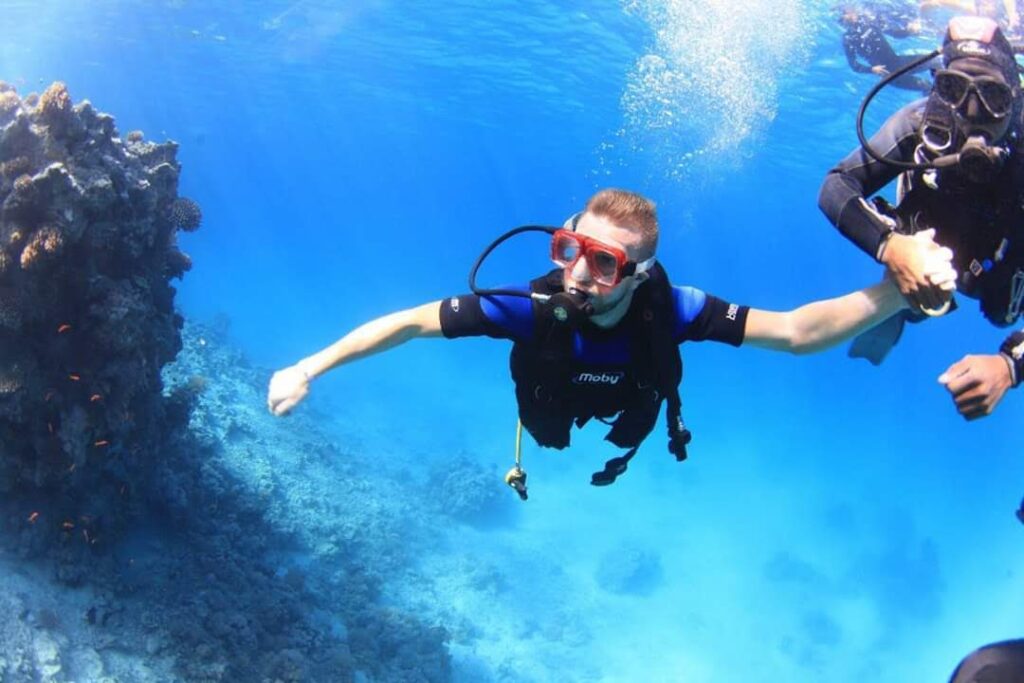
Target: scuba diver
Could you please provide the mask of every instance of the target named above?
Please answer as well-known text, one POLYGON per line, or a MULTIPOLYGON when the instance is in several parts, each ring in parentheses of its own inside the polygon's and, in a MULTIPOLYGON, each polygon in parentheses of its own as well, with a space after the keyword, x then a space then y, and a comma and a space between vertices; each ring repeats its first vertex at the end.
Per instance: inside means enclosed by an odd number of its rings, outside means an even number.
MULTIPOLYGON (((850 5, 840 9, 839 22, 843 28, 842 45, 850 68, 857 73, 873 73, 879 76, 886 76, 917 59, 921 55, 909 54, 898 54, 890 43, 887 36, 903 38, 918 34, 919 28, 915 22, 905 21, 897 22, 850 5)), ((929 79, 915 77, 909 72, 892 82, 895 87, 927 93, 931 86, 929 79)), ((927 70, 928 63, 920 65, 915 71, 927 70)))
MULTIPOLYGON (((1022 102, 1019 70, 1012 47, 994 21, 980 17, 958 17, 950 21, 941 50, 943 69, 937 70, 930 95, 898 110, 868 142, 863 135, 863 114, 877 92, 902 73, 898 70, 875 86, 861 104, 857 125, 861 146, 828 172, 820 191, 819 206, 840 232, 883 266, 915 310, 902 312, 856 339, 849 354, 879 364, 900 336, 905 321, 944 313, 950 304, 941 305, 944 294, 922 271, 923 253, 930 238, 953 251, 953 264, 958 272, 957 290, 979 301, 982 313, 994 326, 1007 327, 1019 319, 1024 301, 1024 156, 1020 150, 1022 102), (899 176, 896 208, 881 198, 865 201, 899 176)), ((968 355, 947 368, 939 377, 964 419, 972 420, 991 414, 1009 388, 1018 386, 1024 375, 1024 331, 1014 331, 993 354, 968 355)), ((922 62, 938 54, 938 50, 921 58, 922 62)))
MULTIPOLYGON (((502 235, 483 252, 469 274, 471 292, 387 315, 362 325, 324 349, 274 374, 269 383, 267 406, 276 415, 286 414, 307 396, 313 379, 338 366, 397 346, 414 338, 485 336, 513 341, 510 364, 520 420, 516 441, 516 463, 506 476, 506 483, 526 500, 526 476, 520 462, 520 440, 523 426, 541 446, 562 449, 569 445, 572 426, 581 427, 594 418, 612 427, 606 439, 627 453, 609 460, 590 482, 598 486, 610 485, 622 473, 656 423, 663 402, 667 402, 669 451, 681 462, 691 435, 683 421, 678 388, 683 374, 679 343, 706 340, 803 354, 823 349, 890 317, 908 305, 889 281, 837 298, 814 302, 781 314, 729 303, 695 288, 673 286, 655 256, 659 231, 654 203, 636 193, 606 188, 589 199, 584 209, 560 227, 522 226, 502 235), (523 286, 484 290, 476 285, 476 273, 486 257, 506 239, 530 230, 551 234, 550 256, 557 268, 523 286)), ((935 245, 925 245, 927 279, 950 293, 955 285, 950 252, 935 245)))
POLYGON ((949 683, 1022 683, 1024 679, 1024 640, 1010 640, 984 646, 976 650, 962 660, 952 675, 949 683))

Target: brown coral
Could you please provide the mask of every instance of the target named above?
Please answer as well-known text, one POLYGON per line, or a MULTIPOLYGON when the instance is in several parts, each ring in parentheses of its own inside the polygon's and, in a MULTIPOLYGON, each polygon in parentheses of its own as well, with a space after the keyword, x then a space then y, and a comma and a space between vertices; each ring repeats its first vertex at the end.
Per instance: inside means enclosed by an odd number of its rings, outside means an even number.
POLYGON ((28 175, 31 171, 31 163, 27 156, 19 156, 0 163, 0 176, 6 179, 16 178, 23 175, 28 175))
POLYGON ((129 143, 135 143, 143 141, 144 135, 141 130, 136 130, 134 131, 130 131, 126 136, 126 141, 129 143))
POLYGON ((5 123, 13 118, 22 103, 16 93, 8 91, 0 91, 0 123, 5 123))
POLYGON ((39 98, 37 108, 40 119, 52 126, 66 123, 72 112, 72 101, 65 84, 57 80, 47 88, 39 98))
POLYGON ((37 267, 60 253, 64 244, 63 238, 59 231, 53 228, 42 228, 35 233, 30 241, 22 251, 20 261, 22 269, 28 270, 37 267))
POLYGON ((15 179, 14 186, 14 190, 17 192, 25 192, 32 186, 32 177, 27 174, 22 174, 15 179))

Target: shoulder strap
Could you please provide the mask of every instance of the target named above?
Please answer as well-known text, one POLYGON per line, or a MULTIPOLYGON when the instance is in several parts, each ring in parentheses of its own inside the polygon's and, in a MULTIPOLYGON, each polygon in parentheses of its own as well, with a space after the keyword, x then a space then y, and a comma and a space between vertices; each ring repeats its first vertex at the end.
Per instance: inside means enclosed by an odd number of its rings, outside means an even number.
POLYGON ((673 326, 675 315, 670 280, 659 262, 651 269, 647 285, 649 289, 647 305, 641 312, 642 318, 649 327, 648 334, 650 341, 655 377, 660 391, 667 401, 666 417, 669 440, 668 450, 680 461, 687 458, 686 446, 693 437, 682 420, 682 405, 679 389, 683 374, 682 358, 673 336, 673 326))

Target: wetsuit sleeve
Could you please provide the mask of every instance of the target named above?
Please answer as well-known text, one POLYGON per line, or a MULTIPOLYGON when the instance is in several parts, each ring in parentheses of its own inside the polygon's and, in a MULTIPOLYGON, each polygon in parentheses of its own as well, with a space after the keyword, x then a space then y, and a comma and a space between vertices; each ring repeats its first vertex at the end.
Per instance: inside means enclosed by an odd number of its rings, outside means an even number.
POLYGON ((677 344, 686 341, 700 341, 709 340, 723 342, 737 347, 742 344, 749 307, 732 304, 695 288, 673 286, 672 291, 676 315, 673 336, 677 344))
POLYGON ((859 73, 871 73, 871 66, 863 64, 859 61, 857 45, 858 37, 847 32, 842 36, 842 43, 848 64, 853 71, 859 73))
MULTIPOLYGON (((827 173, 819 194, 819 207, 840 232, 874 259, 882 239, 893 227, 865 201, 900 174, 899 169, 873 159, 863 149, 858 148, 827 173)), ((897 111, 870 140, 871 147, 886 158, 902 161, 911 161, 918 142, 917 130, 926 99, 921 99, 897 111)))
MULTIPOLYGON (((504 339, 525 340, 532 338, 534 326, 534 320, 531 300, 525 297, 505 296, 491 296, 481 297, 474 294, 465 294, 441 301, 440 318, 442 334, 447 338, 454 338, 474 336, 485 336, 504 339)), ((524 292, 529 290, 522 287, 524 292)))

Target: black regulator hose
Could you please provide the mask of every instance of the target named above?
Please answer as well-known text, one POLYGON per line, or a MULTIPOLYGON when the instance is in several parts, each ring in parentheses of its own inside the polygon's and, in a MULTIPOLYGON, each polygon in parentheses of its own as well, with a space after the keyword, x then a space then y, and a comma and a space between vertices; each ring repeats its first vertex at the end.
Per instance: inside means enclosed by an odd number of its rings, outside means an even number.
POLYGON ((478 296, 488 296, 504 295, 531 298, 530 293, 511 289, 488 289, 478 288, 476 284, 477 273, 483 262, 495 248, 510 238, 519 234, 527 232, 542 232, 552 235, 559 229, 554 227, 537 225, 525 225, 510 230, 496 239, 483 251, 474 264, 469 275, 469 286, 471 291, 478 296))
POLYGON ((886 86, 897 78, 917 68, 941 54, 941 49, 936 49, 898 69, 879 81, 866 95, 859 109, 856 121, 856 130, 859 141, 865 152, 876 161, 898 168, 906 170, 920 170, 937 167, 932 163, 924 163, 906 162, 887 158, 877 153, 870 145, 864 133, 863 122, 866 110, 875 96, 886 86))
POLYGON ((573 291, 567 292, 563 291, 548 295, 533 292, 499 288, 495 289, 479 288, 476 283, 477 272, 488 255, 498 246, 513 236, 527 232, 541 232, 552 235, 560 228, 538 225, 528 225, 515 228, 500 236, 489 245, 478 258, 470 271, 469 284, 471 291, 478 296, 494 296, 501 295, 527 298, 541 303, 546 313, 558 323, 576 327, 582 326, 595 309, 586 294, 573 291))

